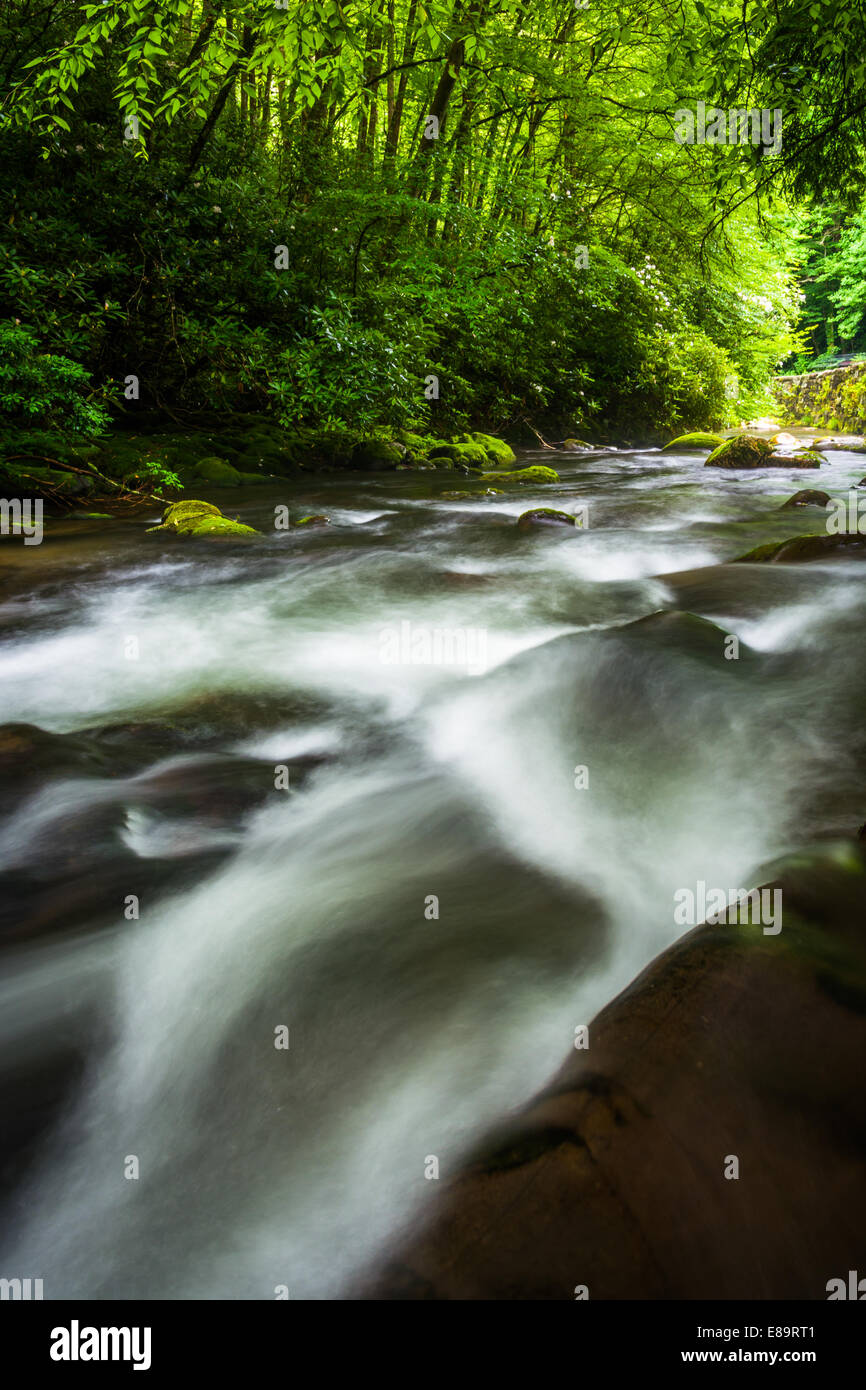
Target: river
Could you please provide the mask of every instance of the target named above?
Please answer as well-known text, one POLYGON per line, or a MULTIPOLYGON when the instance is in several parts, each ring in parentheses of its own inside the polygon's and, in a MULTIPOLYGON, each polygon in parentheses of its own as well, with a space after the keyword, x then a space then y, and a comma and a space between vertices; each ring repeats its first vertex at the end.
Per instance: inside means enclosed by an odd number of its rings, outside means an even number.
POLYGON ((563 481, 475 501, 440 497, 463 484, 444 474, 319 475, 250 490, 201 494, 268 534, 246 546, 147 537, 158 514, 119 522, 49 521, 42 546, 3 542, 0 618, 0 751, 12 750, 0 824, 2 1098, 12 1122, 3 1151, 3 1274, 44 1279, 45 1298, 204 1299, 341 1298, 378 1265, 401 1231, 422 1223, 432 1189, 453 1174, 486 1127, 526 1102, 559 1067, 580 1027, 685 929, 674 921, 674 893, 697 883, 753 888, 773 861, 821 837, 852 833, 862 815, 863 574, 853 553, 816 564, 728 565, 760 542, 825 528, 822 509, 777 510, 800 487, 846 494, 864 472, 864 456, 835 450, 821 472, 771 469, 738 474, 704 469, 704 457, 635 452, 594 457, 527 451, 520 464, 553 462, 563 481), (585 510, 585 526, 519 533, 515 519, 532 505, 585 510), (330 527, 274 530, 278 506, 330 515, 330 527))

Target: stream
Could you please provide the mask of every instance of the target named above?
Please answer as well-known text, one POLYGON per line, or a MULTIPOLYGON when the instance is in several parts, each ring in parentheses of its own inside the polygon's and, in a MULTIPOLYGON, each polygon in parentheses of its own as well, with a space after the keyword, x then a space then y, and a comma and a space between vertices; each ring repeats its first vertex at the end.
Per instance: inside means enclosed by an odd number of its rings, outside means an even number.
POLYGON ((686 929, 674 919, 674 893, 702 882, 728 890, 766 882, 768 866, 818 840, 853 834, 863 817, 864 568, 854 553, 801 565, 729 565, 759 543, 825 528, 822 508, 778 509, 800 487, 844 495, 864 474, 864 455, 833 450, 822 470, 707 471, 703 455, 628 453, 589 457, 531 450, 519 462, 553 464, 562 482, 474 500, 442 498, 465 484, 454 474, 320 475, 201 496, 267 534, 245 546, 146 536, 159 511, 119 522, 49 521, 40 547, 3 540, 0 639, 0 760, 8 774, 0 803, 0 1097, 9 1123, 0 1158, 2 1274, 43 1279, 46 1299, 346 1298, 424 1218, 432 1190, 455 1173, 489 1126, 525 1104, 562 1064, 580 1027, 686 929), (531 507, 586 508, 587 525, 518 532, 516 518, 531 507), (274 530, 275 506, 327 515, 329 527, 274 530))

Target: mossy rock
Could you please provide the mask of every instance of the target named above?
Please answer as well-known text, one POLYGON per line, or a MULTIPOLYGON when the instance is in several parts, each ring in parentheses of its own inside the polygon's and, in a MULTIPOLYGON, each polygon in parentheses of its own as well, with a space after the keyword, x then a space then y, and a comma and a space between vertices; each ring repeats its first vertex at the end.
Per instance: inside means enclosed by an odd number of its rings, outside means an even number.
POLYGON ((517 461, 515 452, 506 442, 494 436, 475 431, 470 437, 470 441, 480 445, 485 451, 487 459, 496 467, 502 467, 511 468, 517 461))
POLYGON ((401 431, 396 436, 396 441, 404 445, 408 452, 417 456, 426 456, 430 448, 435 446, 437 440, 424 437, 411 431, 401 431))
POLYGON ((800 563, 821 559, 841 548, 851 546, 863 549, 866 545, 866 537, 858 534, 822 534, 818 533, 767 544, 758 547, 737 559, 734 563, 800 563))
POLYGON ((489 466, 489 460, 487 452, 484 447, 467 436, 463 442, 443 443, 430 450, 428 457, 432 460, 448 459, 455 467, 478 468, 483 469, 489 466))
POLYGON ((330 517, 324 514, 312 514, 301 518, 291 523, 292 529, 315 527, 330 525, 330 517))
POLYGON ((558 510, 547 508, 535 508, 524 513, 518 518, 517 529, 523 532, 529 532, 541 528, 560 526, 575 527, 576 521, 573 515, 558 510))
POLYGON ((260 534, 256 529, 225 517, 198 516, 187 518, 176 527, 177 534, 183 535, 187 534, 200 538, 227 539, 252 537, 260 534))
POLYGON ((211 456, 199 460, 195 467, 195 475, 216 487, 235 487, 240 485, 241 476, 237 469, 220 457, 211 456))
POLYGON ((171 534, 212 539, 225 539, 249 537, 261 534, 253 528, 223 516, 218 508, 207 502, 192 499, 174 503, 165 509, 161 525, 149 529, 147 534, 171 534))
POLYGON ((676 438, 663 446, 661 452, 685 452, 698 451, 706 449, 713 451, 718 449, 727 442, 721 436, 711 433, 694 432, 676 438))
POLYGON ((817 451, 805 449, 792 454, 774 452, 766 459, 763 466, 787 468, 820 468, 826 461, 825 457, 817 451))
POLYGON ((392 471, 403 461, 404 451, 397 443, 387 440, 372 438, 360 441, 353 447, 350 458, 350 467, 367 471, 392 471))
POLYGON ((596 447, 585 441, 574 438, 567 438, 562 443, 561 448, 566 451, 577 451, 585 449, 592 449, 596 447))
POLYGON ((220 516, 222 514, 219 508, 212 504, 201 500, 189 499, 174 502, 168 505, 163 513, 162 520, 162 525, 170 525, 190 516, 203 515, 220 516))
POLYGON ((560 475, 554 470, 544 466, 536 465, 509 472, 497 472, 485 473, 481 475, 481 482, 513 483, 522 484, 545 483, 556 483, 560 481, 560 475))
POLYGON ((715 449, 707 460, 705 466, 709 467, 713 466, 736 469, 753 469, 767 466, 770 457, 773 453, 773 445, 769 440, 746 434, 741 434, 724 442, 715 449))
POLYGON ((784 502, 780 509, 787 509, 810 505, 825 507, 830 500, 829 494, 820 490, 802 489, 784 502))

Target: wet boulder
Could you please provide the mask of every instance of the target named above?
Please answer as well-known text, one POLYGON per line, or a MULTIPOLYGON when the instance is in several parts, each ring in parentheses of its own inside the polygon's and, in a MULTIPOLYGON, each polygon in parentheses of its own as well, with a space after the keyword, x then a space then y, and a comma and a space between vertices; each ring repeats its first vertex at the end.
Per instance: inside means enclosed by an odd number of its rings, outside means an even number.
POLYGON ((861 1115, 862 1058, 866 1052, 866 953, 861 925, 866 907, 866 858, 852 840, 841 853, 780 872, 783 931, 767 936, 760 925, 730 919, 695 928, 662 954, 589 1024, 586 1047, 576 1047, 548 1085, 487 1137, 450 1181, 437 1185, 422 1227, 407 1231, 373 1278, 357 1291, 360 1298, 404 1300, 747 1299, 826 1300, 829 1280, 859 1266, 866 1237, 866 1137, 861 1115))
POLYGON ((817 533, 777 542, 771 542, 757 547, 736 559, 733 563, 801 563, 825 558, 843 548, 849 548, 861 552, 866 551, 866 536, 853 533, 829 534, 817 533))
POLYGON ((197 538, 220 539, 246 538, 260 534, 255 529, 225 517, 214 505, 206 502, 191 499, 171 504, 166 508, 160 525, 148 529, 147 534, 172 534, 197 538))
POLYGON ((787 509, 805 506, 816 506, 825 507, 830 500, 830 495, 821 490, 807 489, 801 489, 783 503, 781 509, 787 509))
POLYGON ((552 527, 569 527, 573 529, 576 525, 576 520, 574 516, 562 511, 546 508, 535 508, 524 513, 518 518, 517 525, 518 530, 522 532, 529 532, 552 527))

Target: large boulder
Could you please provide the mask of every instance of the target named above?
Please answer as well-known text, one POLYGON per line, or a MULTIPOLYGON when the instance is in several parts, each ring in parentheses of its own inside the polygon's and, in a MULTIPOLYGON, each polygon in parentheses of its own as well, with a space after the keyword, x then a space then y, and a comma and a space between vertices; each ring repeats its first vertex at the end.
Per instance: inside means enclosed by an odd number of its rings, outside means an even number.
POLYGON ((575 1047, 552 1082, 473 1154, 450 1184, 439 1184, 421 1229, 407 1235, 359 1296, 373 1299, 462 1300, 767 1300, 827 1300, 829 1280, 860 1270, 866 1238, 866 1133, 862 1118, 863 1058, 866 1054, 866 856, 854 839, 781 872, 782 931, 776 935, 728 920, 694 929, 664 953, 590 1023, 586 1048, 575 1047))

